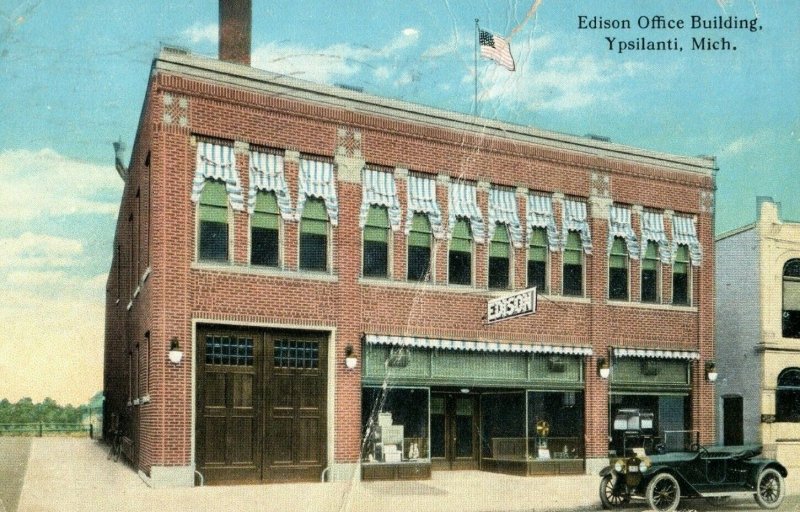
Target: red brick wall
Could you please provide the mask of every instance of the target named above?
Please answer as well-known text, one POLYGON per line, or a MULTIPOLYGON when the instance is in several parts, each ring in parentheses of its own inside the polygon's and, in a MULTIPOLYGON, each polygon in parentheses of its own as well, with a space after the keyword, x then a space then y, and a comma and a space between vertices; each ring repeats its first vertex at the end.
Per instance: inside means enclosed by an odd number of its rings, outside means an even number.
MULTIPOLYGON (((604 456, 607 449, 608 382, 597 378, 596 357, 608 357, 610 345, 698 350, 703 360, 713 358, 713 216, 699 211, 699 192, 714 190, 711 177, 495 138, 303 103, 294 100, 161 74, 153 78, 132 162, 132 174, 125 188, 116 236, 123 249, 112 265, 107 305, 106 377, 107 407, 119 408, 127 391, 125 351, 150 332, 150 366, 141 370, 148 373, 151 402, 138 408, 139 467, 147 472, 152 465, 186 465, 191 464, 193 319, 268 325, 335 327, 335 462, 354 462, 360 454, 360 374, 343 368, 344 347, 351 344, 361 360, 361 336, 363 332, 593 346, 595 356, 586 359, 587 455, 604 456), (331 157, 335 154, 336 130, 343 125, 361 131, 361 152, 368 163, 498 184, 589 199, 592 171, 609 174, 613 201, 696 215, 705 262, 694 273, 694 310, 607 305, 607 220, 591 218, 593 254, 586 257, 586 300, 560 299, 561 254, 551 253, 550 298, 541 298, 537 314, 488 326, 483 324, 486 305, 486 244, 475 247, 475 289, 466 294, 438 286, 421 288, 405 284, 406 246, 402 230, 392 237, 392 285, 361 282, 360 185, 337 180, 340 225, 332 229, 333 280, 302 278, 297 273, 297 222, 283 222, 283 263, 293 278, 248 271, 248 221, 246 212, 233 212, 233 270, 191 267, 195 257, 195 205, 189 201, 196 149, 191 142, 194 134, 331 157), (123 299, 115 305, 115 269, 129 267, 126 228, 137 188, 148 190, 150 243, 139 243, 153 270, 129 312, 126 308, 135 276, 120 284, 123 299), (164 93, 188 99, 187 125, 164 121, 164 93), (171 337, 178 337, 185 353, 182 365, 169 364, 166 354, 171 337), (150 179, 142 162, 148 150, 150 154, 150 179)), ((713 435, 712 389, 704 380, 701 364, 693 365, 693 420, 707 440, 713 435)), ((447 242, 435 241, 435 283, 447 283, 447 242)), ((514 250, 514 288, 526 287, 526 250, 514 250)), ((297 163, 287 159, 285 171, 293 206, 297 197, 297 163)), ((247 154, 237 153, 237 170, 247 193, 247 154)), ((447 187, 439 182, 437 198, 447 223, 447 187)), ((639 265, 631 264, 633 304, 638 301, 639 265)), ((662 271, 664 302, 669 301, 671 276, 668 265, 662 271)), ((406 181, 398 178, 397 187, 405 224, 406 181)), ((478 189, 478 203, 486 219, 487 193, 478 189)), ((517 201, 524 230, 524 199, 517 201)), ((555 201, 555 214, 560 228, 561 205, 555 201)))

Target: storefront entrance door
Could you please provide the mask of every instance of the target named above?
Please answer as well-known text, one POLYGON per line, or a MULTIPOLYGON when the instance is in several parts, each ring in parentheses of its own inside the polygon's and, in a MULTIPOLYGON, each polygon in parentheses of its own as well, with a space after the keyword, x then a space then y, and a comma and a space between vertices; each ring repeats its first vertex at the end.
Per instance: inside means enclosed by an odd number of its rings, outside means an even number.
POLYGON ((478 469, 478 431, 478 408, 477 395, 464 394, 456 392, 450 393, 443 393, 431 392, 431 456, 433 469, 478 469))

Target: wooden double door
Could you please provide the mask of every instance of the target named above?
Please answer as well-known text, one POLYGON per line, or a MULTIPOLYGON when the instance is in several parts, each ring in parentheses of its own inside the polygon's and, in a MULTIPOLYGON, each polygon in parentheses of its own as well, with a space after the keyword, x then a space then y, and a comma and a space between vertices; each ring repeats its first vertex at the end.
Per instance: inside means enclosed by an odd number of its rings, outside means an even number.
POLYGON ((200 326, 197 331, 196 464, 208 484, 253 483, 283 481, 318 481, 326 463, 327 335, 306 331, 237 329, 224 326, 200 326))
POLYGON ((440 470, 478 469, 479 465, 479 418, 478 414, 479 408, 478 395, 460 393, 459 391, 449 392, 437 392, 431 391, 431 454, 432 468, 440 470))

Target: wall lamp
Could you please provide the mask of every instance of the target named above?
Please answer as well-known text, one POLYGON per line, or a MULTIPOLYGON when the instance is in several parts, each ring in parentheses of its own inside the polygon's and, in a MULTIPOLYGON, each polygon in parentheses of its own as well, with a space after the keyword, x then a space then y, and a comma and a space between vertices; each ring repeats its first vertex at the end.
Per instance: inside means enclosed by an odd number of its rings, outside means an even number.
POLYGON ((598 359, 598 372, 600 377, 604 379, 608 379, 610 375, 610 368, 607 359, 603 357, 598 359))
POLYGON ((356 356, 352 345, 347 345, 345 349, 345 366, 349 369, 353 369, 357 366, 358 360, 356 356))
POLYGON ((183 352, 180 348, 178 338, 174 337, 170 340, 169 359, 173 364, 179 364, 181 361, 183 356, 183 352))
POLYGON ((707 361, 705 365, 706 376, 708 381, 712 382, 716 381, 718 377, 718 373, 716 370, 716 366, 714 361, 707 361))

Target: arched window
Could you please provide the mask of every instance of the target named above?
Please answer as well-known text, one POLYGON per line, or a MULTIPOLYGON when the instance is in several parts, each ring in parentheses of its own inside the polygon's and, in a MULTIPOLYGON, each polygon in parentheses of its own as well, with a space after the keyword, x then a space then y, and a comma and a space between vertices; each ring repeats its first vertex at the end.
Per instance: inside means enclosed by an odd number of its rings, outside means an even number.
POLYGON ((789 368, 782 371, 778 377, 776 395, 776 421, 781 422, 800 422, 800 368, 789 368))
POLYGON ((782 329, 783 337, 790 338, 800 338, 800 259, 791 259, 784 265, 783 276, 783 295, 782 318, 782 329))

